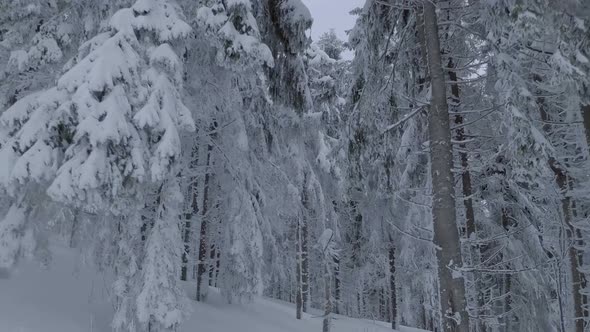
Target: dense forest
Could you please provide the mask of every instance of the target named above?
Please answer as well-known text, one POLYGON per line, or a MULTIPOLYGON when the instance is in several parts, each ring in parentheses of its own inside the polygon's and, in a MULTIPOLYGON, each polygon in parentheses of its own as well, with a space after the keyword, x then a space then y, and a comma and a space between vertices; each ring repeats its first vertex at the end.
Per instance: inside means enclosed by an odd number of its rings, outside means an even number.
POLYGON ((371 319, 433 331, 483 332, 590 331, 590 170, 590 2, 581 0, 369 0, 351 12, 357 22, 344 42, 332 31, 311 40, 312 16, 301 0, 0 0, 0 274, 8 275, 25 259, 52 266, 52 243, 61 242, 79 252, 86 262, 112 275, 113 331, 174 331, 189 314, 190 301, 207 302, 210 289, 218 289, 228 302, 246 305, 260 295, 296 304, 292 314, 298 319, 311 309, 322 310, 323 332, 330 332, 333 315, 371 319), (187 294, 181 284, 196 284, 196 292, 187 294), (354 54, 351 60, 341 58, 348 49, 354 54))

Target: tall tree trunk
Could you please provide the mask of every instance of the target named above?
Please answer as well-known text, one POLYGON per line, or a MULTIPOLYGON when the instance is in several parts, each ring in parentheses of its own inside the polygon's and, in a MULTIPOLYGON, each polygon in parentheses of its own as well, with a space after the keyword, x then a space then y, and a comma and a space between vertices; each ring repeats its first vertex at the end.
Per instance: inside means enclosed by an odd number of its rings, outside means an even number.
POLYGON ((380 291, 380 320, 385 321, 390 321, 387 304, 389 301, 389 297, 387 294, 386 288, 381 286, 380 291))
POLYGON ((392 329, 398 329, 397 312, 397 296, 396 292, 395 271, 396 273, 395 264, 395 248, 393 244, 390 244, 389 253, 389 260, 390 288, 390 292, 391 310, 390 314, 391 318, 391 325, 392 329))
POLYGON ((324 311, 323 327, 322 332, 330 332, 332 315, 332 310, 333 306, 332 299, 331 282, 332 284, 331 276, 332 274, 330 261, 327 261, 332 259, 332 257, 328 257, 324 263, 325 268, 324 275, 325 306, 324 311))
POLYGON ((213 243, 210 247, 210 254, 209 275, 208 282, 209 286, 215 286, 215 278, 214 280, 216 267, 215 264, 217 255, 216 248, 216 247, 213 243))
MULTIPOLYGON (((576 246, 577 258, 578 267, 583 268, 584 266, 584 251, 577 248, 583 248, 584 244, 583 235, 581 230, 574 228, 574 233, 575 239, 572 245, 576 246)), ((578 320, 583 320, 582 323, 587 322, 589 317, 588 308, 588 297, 585 291, 581 295, 581 302, 582 315, 583 319, 578 320)), ((580 286, 579 286, 582 291, 587 289, 588 283, 588 279, 586 273, 579 271, 580 277, 580 286)), ((576 201, 572 199, 570 208, 572 220, 577 220, 578 216, 576 201)), ((574 186, 573 180, 568 176, 568 186, 569 190, 573 190, 574 186)))
POLYGON ((340 305, 341 297, 341 291, 340 287, 341 283, 340 276, 340 260, 338 257, 334 257, 334 300, 335 298, 334 305, 334 313, 336 314, 340 314, 339 303, 340 305))
MULTIPOLYGON (((572 203, 569 195, 570 191, 567 169, 551 156, 549 161, 549 165, 555 176, 556 183, 562 195, 561 206, 567 241, 572 244, 567 247, 571 277, 571 289, 574 305, 574 310, 575 332, 584 332, 584 314, 581 284, 584 278, 580 270, 579 258, 583 254, 575 247, 580 244, 578 242, 576 229, 572 221, 571 209, 572 203)), ((545 108, 545 99, 542 97, 537 98, 540 109, 541 120, 546 123, 542 128, 547 134, 551 133, 550 117, 545 108)), ((540 77, 534 77, 534 81, 541 81, 540 77)))
POLYGON ((440 286, 440 305, 442 321, 444 331, 465 332, 469 331, 469 318, 466 311, 465 291, 463 278, 454 276, 452 269, 462 262, 459 234, 456 223, 456 213, 454 195, 453 158, 445 78, 442 67, 440 40, 438 34, 438 24, 435 3, 438 1, 423 0, 424 32, 432 94, 431 106, 428 113, 429 123, 432 187, 433 192, 432 207, 432 214, 434 225, 434 241, 437 246, 438 271, 440 286))
POLYGON ((219 274, 220 268, 220 258, 221 258, 220 254, 220 250, 217 251, 217 252, 215 264, 215 276, 214 274, 215 282, 215 287, 218 287, 219 274))
MULTIPOLYGON (((590 104, 581 106, 581 108, 587 145, 588 148, 590 148, 590 104)), ((588 297, 585 293, 582 296, 583 316, 586 321, 589 317, 588 306, 588 297)), ((586 289, 588 284, 587 275, 581 272, 581 289, 586 289)), ((583 256, 583 252, 579 250, 578 255, 578 263, 580 267, 584 266, 583 256)), ((581 232, 577 230, 577 237, 579 240, 577 244, 580 248, 583 245, 582 240, 582 236, 581 232)), ((577 218, 576 208, 573 208, 572 211, 574 218, 577 218)), ((569 183, 570 189, 572 189, 572 183, 569 183)), ((572 206, 575 206, 575 202, 572 202, 572 206)))
MULTIPOLYGON (((210 266, 212 284, 214 287, 218 287, 218 279, 220 268, 221 252, 220 248, 220 244, 221 243, 217 242, 212 244, 212 252, 210 266)), ((222 225, 223 219, 219 218, 217 225, 217 231, 215 234, 217 241, 221 241, 222 231, 222 225)), ((215 205, 215 210, 219 212, 219 207, 220 203, 218 201, 215 205)))
POLYGON ((302 270, 302 260, 303 262, 302 253, 302 232, 301 219, 297 219, 296 240, 297 247, 296 256, 296 310, 296 319, 302 319, 303 303, 303 293, 302 270))
POLYGON ((328 273, 327 272, 325 278, 324 276, 325 282, 325 307, 322 332, 330 332, 331 323, 332 307, 331 288, 330 290, 331 279, 328 273))
POLYGON ((308 312, 309 294, 310 289, 309 284, 309 266, 308 243, 308 228, 307 221, 305 218, 302 227, 302 254, 301 252, 302 260, 302 296, 303 312, 308 312))
POLYGON ((560 190, 564 195, 561 201, 563 216, 566 228, 566 237, 571 244, 567 248, 571 272, 571 278, 572 292, 574 307, 575 331, 578 332, 584 332, 584 313, 581 289, 583 276, 579 269, 579 264, 578 257, 581 256, 576 247, 578 245, 576 237, 576 231, 574 225, 572 224, 571 205, 571 199, 569 196, 569 188, 567 174, 553 162, 551 167, 555 174, 556 178, 556 182, 560 190))
MULTIPOLYGON (((183 236, 184 246, 184 250, 182 255, 181 280, 185 281, 188 280, 189 263, 191 235, 192 219, 198 213, 197 194, 198 182, 197 177, 191 174, 190 177, 190 183, 188 195, 191 198, 189 210, 185 215, 185 220, 183 236)), ((189 172, 194 172, 198 165, 198 145, 196 140, 191 152, 191 160, 189 168, 189 172)))
MULTIPOLYGON (((472 196, 473 192, 472 185, 471 174, 469 170, 469 158, 465 142, 466 138, 464 125, 464 117, 460 114, 454 114, 454 123, 458 128, 455 132, 455 140, 462 143, 458 144, 459 149, 458 153, 461 167, 461 176, 463 203, 465 209, 466 237, 468 241, 475 241, 477 237, 476 223, 472 196)), ((451 108, 458 109, 461 103, 457 72, 454 69, 456 65, 451 57, 447 66, 452 69, 448 72, 451 85, 451 108)), ((477 306, 476 311, 478 317, 482 312, 484 305, 484 295, 481 288, 480 273, 474 272, 473 277, 475 288, 477 306)), ((471 259, 470 265, 478 264, 481 256, 478 244, 473 242, 469 242, 469 248, 471 259)), ((486 332, 486 326, 484 322, 478 318, 477 323, 478 332, 486 332)))
MULTIPOLYGON (((503 299, 503 309, 502 307, 503 314, 501 320, 504 326, 504 331, 509 332, 512 330, 511 325, 511 321, 512 321, 510 313, 512 309, 512 274, 504 274, 503 277, 503 287, 502 292, 504 296, 503 299)), ((501 214, 501 220, 503 228, 508 232, 510 229, 510 221, 509 210, 506 208, 502 208, 501 214)), ((501 259, 503 261, 503 255, 501 259)))
POLYGON ((309 292, 309 265, 308 242, 309 237, 308 232, 309 204, 309 199, 307 189, 307 185, 308 181, 307 176, 305 174, 302 195, 302 201, 303 211, 302 215, 301 236, 301 267, 302 271, 301 275, 302 287, 302 308, 303 312, 308 312, 309 292))
POLYGON ((203 196, 201 210, 201 220, 200 235, 198 259, 197 274, 197 291, 196 295, 197 301, 203 301, 206 295, 206 289, 207 285, 203 282, 204 277, 207 271, 207 259, 208 239, 207 237, 208 233, 207 229, 208 225, 208 219, 207 215, 208 209, 208 197, 210 177, 210 171, 209 169, 211 158, 212 145, 208 144, 207 149, 206 164, 203 191, 203 196))
POLYGON ((586 106, 582 106, 582 114, 586 137, 588 147, 590 147, 590 105, 584 105, 586 106))
POLYGON ((183 234, 184 249, 182 255, 182 259, 181 274, 180 279, 184 281, 188 280, 188 264, 189 260, 188 258, 190 254, 190 248, 191 226, 191 214, 185 214, 185 220, 183 234))

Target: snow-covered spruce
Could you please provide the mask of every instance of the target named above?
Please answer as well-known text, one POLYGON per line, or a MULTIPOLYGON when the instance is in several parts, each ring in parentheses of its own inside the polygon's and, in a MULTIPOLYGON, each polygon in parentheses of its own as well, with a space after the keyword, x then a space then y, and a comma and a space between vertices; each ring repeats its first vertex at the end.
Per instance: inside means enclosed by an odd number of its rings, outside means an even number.
MULTIPOLYGON (((132 197, 145 186, 175 181, 171 175, 175 162, 180 156, 180 132, 195 130, 192 116, 181 100, 183 65, 173 47, 191 31, 191 27, 181 19, 178 6, 172 1, 139 0, 132 7, 121 9, 112 16, 106 29, 81 46, 79 55, 70 62, 66 71, 58 80, 57 86, 24 98, 3 113, 0 120, 8 133, 0 151, 3 164, 2 186, 25 207, 35 203, 27 200, 26 183, 31 182, 48 184, 47 192, 55 200, 74 205, 89 212, 127 214, 127 207, 116 204, 121 198, 132 197)), ((178 251, 172 248, 157 246, 164 236, 180 235, 171 231, 178 230, 178 219, 171 214, 155 223, 154 234, 146 243, 142 284, 132 280, 143 300, 132 306, 142 305, 137 310, 139 326, 157 325, 164 329, 172 329, 180 320, 181 315, 168 312, 168 307, 162 312, 142 309, 160 305, 150 291, 155 286, 149 283, 154 278, 168 279, 176 270, 178 251), (171 267, 165 268, 152 259, 156 249, 160 256, 169 250, 171 267)), ((158 290, 171 292, 170 304, 179 303, 181 297, 174 283, 158 290)), ((141 258, 143 250, 133 255, 141 258)), ((126 227, 128 223, 122 222, 119 227, 126 227)), ((141 202, 132 203, 131 207, 138 206, 141 202)))

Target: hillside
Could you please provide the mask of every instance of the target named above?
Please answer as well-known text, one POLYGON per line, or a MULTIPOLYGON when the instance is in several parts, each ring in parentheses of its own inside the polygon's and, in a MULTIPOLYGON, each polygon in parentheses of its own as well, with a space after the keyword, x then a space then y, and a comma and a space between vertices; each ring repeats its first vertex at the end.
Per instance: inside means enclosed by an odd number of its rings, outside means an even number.
MULTIPOLYGON (((110 283, 107 277, 80 263, 80 259, 77 254, 66 248, 57 247, 53 249, 52 263, 48 269, 41 268, 37 263, 27 262, 21 265, 12 275, 0 274, 0 331, 9 332, 104 332, 111 331, 109 324, 114 310, 108 300, 110 283)), ((321 331, 321 314, 305 316, 300 322, 294 318, 294 308, 292 304, 265 298, 256 298, 252 304, 227 304, 216 289, 211 289, 207 303, 198 303, 191 301, 192 306, 190 316, 179 330, 183 332, 195 331, 218 332, 300 332, 321 331)), ((376 322, 336 316, 334 320, 333 332, 370 332, 391 331, 384 322, 376 322)), ((403 327, 400 332, 420 331, 403 327)), ((191 284, 186 284, 187 293, 193 291, 191 284)))

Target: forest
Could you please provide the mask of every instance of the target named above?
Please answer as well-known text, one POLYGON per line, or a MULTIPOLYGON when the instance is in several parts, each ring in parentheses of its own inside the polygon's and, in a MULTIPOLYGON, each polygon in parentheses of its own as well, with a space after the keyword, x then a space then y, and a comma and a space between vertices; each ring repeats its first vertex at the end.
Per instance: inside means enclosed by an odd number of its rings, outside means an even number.
MULTIPOLYGON (((313 16, 301 0, 0 0, 0 285, 17 276, 18 266, 31 261, 48 270, 58 257, 53 248, 64 245, 79 260, 108 276, 112 311, 107 323, 114 332, 179 332, 195 302, 207 303, 218 291, 225 302, 247 307, 260 297, 288 303, 296 325, 316 313, 323 332, 339 332, 333 322, 344 317, 385 322, 389 329, 403 331, 402 326, 438 332, 590 332, 590 89, 590 2, 586 0, 367 0, 349 13, 357 20, 343 41, 331 30, 312 41, 313 16)), ((187 331, 214 332, 195 323, 187 331)))

